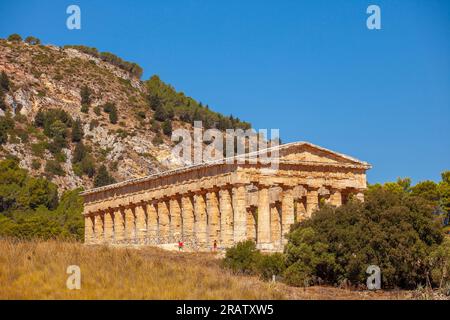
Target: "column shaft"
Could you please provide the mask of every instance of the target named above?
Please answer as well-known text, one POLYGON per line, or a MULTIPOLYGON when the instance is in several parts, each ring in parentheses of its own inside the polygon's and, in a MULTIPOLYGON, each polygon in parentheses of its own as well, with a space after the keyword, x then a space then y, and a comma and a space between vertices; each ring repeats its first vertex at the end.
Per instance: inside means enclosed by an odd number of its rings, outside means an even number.
POLYGON ((188 239, 192 239, 194 235, 194 207, 193 202, 191 196, 187 195, 183 195, 182 198, 182 223, 183 221, 182 230, 182 235, 184 240, 188 239))
POLYGON ((159 226, 160 236, 162 243, 168 243, 169 239, 170 228, 169 211, 168 206, 166 201, 162 201, 158 202, 158 210, 159 226))
POLYGON ((125 218, 126 222, 125 226, 126 232, 126 237, 127 243, 132 243, 135 241, 136 237, 136 228, 135 211, 134 213, 135 208, 133 207, 129 207, 125 209, 125 218))
POLYGON ((159 236, 159 232, 158 217, 157 207, 154 203, 150 202, 151 203, 147 203, 147 235, 148 243, 153 244, 157 243, 157 237, 159 236))
POLYGON ((114 240, 114 228, 113 223, 114 225, 113 219, 112 212, 108 211, 109 212, 105 212, 104 216, 104 220, 105 242, 108 244, 112 244, 112 243, 114 240))
POLYGON ((258 196, 258 208, 257 239, 258 243, 257 244, 260 249, 271 249, 271 241, 270 218, 269 190, 268 186, 263 185, 259 185, 258 196))
POLYGON ((104 223, 103 217, 103 213, 97 213, 95 216, 94 228, 95 232, 95 243, 100 244, 104 242, 104 226, 103 221, 104 223))
POLYGON ((202 194, 195 194, 194 199, 195 222, 195 233, 197 237, 198 241, 201 246, 205 246, 207 242, 207 220, 206 205, 204 197, 202 194))
POLYGON ((287 243, 287 240, 285 236, 290 230, 290 226, 294 223, 294 205, 293 190, 290 188, 283 190, 282 199, 282 209, 281 207, 282 215, 282 243, 285 244, 287 243))
POLYGON ((147 219, 146 208, 146 204, 138 203, 135 208, 136 226, 136 238, 138 243, 140 244, 144 244, 147 233, 147 219))
POLYGON ((306 201, 307 199, 306 207, 307 218, 311 217, 312 213, 318 209, 319 201, 318 189, 313 189, 309 188, 307 191, 306 201))
POLYGON ((94 243, 93 242, 94 234, 94 219, 90 216, 85 216, 85 243, 90 244, 94 243))
POLYGON ((330 191, 330 195, 329 202, 330 204, 337 207, 342 205, 342 195, 340 190, 336 189, 331 189, 330 191))
POLYGON ((221 189, 219 193, 220 218, 220 242, 222 247, 228 247, 232 246, 233 242, 233 224, 232 226, 233 214, 230 191, 229 189, 221 189))
POLYGON ((182 234, 182 224, 181 211, 180 204, 178 198, 171 198, 169 203, 170 207, 171 225, 171 235, 173 238, 173 240, 178 242, 181 238, 182 234))
POLYGON ((282 231, 281 212, 279 207, 276 203, 270 206, 270 207, 271 239, 271 243, 276 247, 280 247, 281 245, 282 235, 282 231))
POLYGON ((207 204, 208 224, 207 228, 208 240, 208 246, 212 248, 214 241, 218 242, 219 240, 220 226, 219 205, 216 191, 212 191, 207 193, 207 204))
POLYGON ((240 185, 233 187, 232 201, 233 205, 233 223, 234 243, 240 242, 246 239, 247 216, 246 207, 246 190, 244 185, 240 185))

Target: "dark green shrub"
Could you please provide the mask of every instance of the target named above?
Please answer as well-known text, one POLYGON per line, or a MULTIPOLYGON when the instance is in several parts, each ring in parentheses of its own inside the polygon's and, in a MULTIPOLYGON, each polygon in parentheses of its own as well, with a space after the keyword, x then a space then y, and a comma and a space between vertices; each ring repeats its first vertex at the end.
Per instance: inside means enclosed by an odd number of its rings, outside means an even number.
POLYGON ((22 37, 19 34, 15 33, 10 35, 9 35, 7 39, 9 41, 15 42, 19 42, 22 41, 22 37))
POLYGON ((223 264, 226 268, 231 269, 234 273, 255 274, 258 270, 258 263, 261 256, 260 252, 256 248, 255 242, 249 240, 241 242, 237 243, 234 247, 227 249, 225 257, 223 260, 223 264))
POLYGON ((59 162, 55 160, 48 160, 45 167, 45 172, 51 176, 55 175, 58 176, 63 176, 65 173, 59 162))
POLYGON ((275 253, 271 254, 263 254, 261 255, 257 264, 257 268, 258 272, 264 280, 271 280, 273 275, 277 276, 281 276, 286 268, 285 263, 285 256, 281 253, 275 253))

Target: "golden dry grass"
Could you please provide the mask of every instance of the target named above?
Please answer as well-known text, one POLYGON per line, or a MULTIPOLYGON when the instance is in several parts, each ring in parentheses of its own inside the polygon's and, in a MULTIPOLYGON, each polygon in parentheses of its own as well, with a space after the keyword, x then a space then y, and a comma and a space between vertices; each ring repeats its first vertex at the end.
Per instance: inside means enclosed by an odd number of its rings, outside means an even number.
POLYGON ((97 246, 93 247, 77 243, 50 241, 24 241, 0 240, 0 299, 281 299, 285 297, 274 286, 251 277, 235 276, 220 267, 219 261, 210 254, 203 254, 168 252, 153 248, 140 249, 112 248, 97 246), (65 271, 69 265, 77 265, 81 268, 82 290, 67 290, 66 283, 68 276, 65 271))

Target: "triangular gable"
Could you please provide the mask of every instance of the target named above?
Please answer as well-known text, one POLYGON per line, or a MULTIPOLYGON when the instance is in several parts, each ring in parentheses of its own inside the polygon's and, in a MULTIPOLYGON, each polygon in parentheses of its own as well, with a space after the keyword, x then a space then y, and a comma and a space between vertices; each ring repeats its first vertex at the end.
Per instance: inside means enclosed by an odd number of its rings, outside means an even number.
POLYGON ((358 164, 359 165, 368 165, 368 163, 359 160, 352 157, 329 150, 307 142, 296 142, 283 145, 279 146, 279 155, 281 160, 292 161, 305 161, 310 162, 333 163, 358 164))

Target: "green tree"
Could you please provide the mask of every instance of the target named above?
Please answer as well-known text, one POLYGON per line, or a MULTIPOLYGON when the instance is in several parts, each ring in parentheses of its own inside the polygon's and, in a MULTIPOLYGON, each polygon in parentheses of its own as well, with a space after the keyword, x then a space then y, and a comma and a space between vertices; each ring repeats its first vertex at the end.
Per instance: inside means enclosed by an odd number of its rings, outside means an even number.
POLYGON ((19 34, 15 33, 10 35, 9 35, 7 39, 9 41, 15 42, 19 42, 22 41, 22 37, 19 34))
POLYGON ((115 183, 116 182, 114 178, 110 176, 110 175, 105 165, 102 165, 98 170, 97 174, 95 177, 94 181, 94 185, 95 187, 99 187, 115 183))
POLYGON ((440 197, 437 184, 435 182, 426 180, 428 181, 426 181, 420 182, 411 188, 411 194, 422 198, 425 199, 434 205, 438 205, 440 197))
POLYGON ((115 105, 112 106, 114 107, 112 107, 110 112, 109 113, 109 117, 110 123, 115 124, 117 123, 118 119, 117 109, 115 105))
POLYGON ((87 155, 87 151, 83 143, 81 142, 80 142, 75 145, 74 153, 72 159, 72 163, 78 163, 82 161, 86 156, 87 155))
POLYGON ((11 118, 10 115, 7 114, 6 116, 0 117, 0 146, 8 141, 8 134, 14 127, 14 122, 11 118))
POLYGON ((2 71, 0 75, 0 90, 7 91, 9 91, 10 87, 10 81, 8 76, 5 71, 2 71))
POLYGON ((82 139, 84 134, 81 121, 78 117, 77 120, 75 120, 72 127, 71 138, 72 142, 80 142, 82 139))
POLYGON ((33 36, 28 36, 25 40, 25 42, 31 45, 39 45, 41 43, 40 39, 37 38, 33 36))
POLYGON ((171 136, 172 132, 172 124, 170 120, 165 120, 162 125, 162 127, 163 133, 167 136, 171 136))
POLYGON ((169 117, 169 115, 165 107, 161 106, 158 106, 155 111, 154 116, 154 117, 157 121, 161 121, 162 122, 168 119, 169 117))
POLYGON ((81 105, 88 105, 88 107, 91 103, 91 91, 87 85, 83 85, 81 88, 80 92, 81 100, 81 105))
POLYGON ((316 212, 311 218, 293 226, 286 249, 287 265, 285 276, 288 282, 300 284, 305 280, 310 283, 316 283, 320 280, 333 284, 345 279, 354 284, 364 284, 366 277, 365 270, 370 264, 378 265, 383 271, 383 287, 393 287, 414 288, 421 284, 425 284, 429 267, 425 262, 433 247, 440 244, 443 238, 438 221, 434 218, 433 211, 426 200, 408 193, 392 191, 389 187, 373 188, 367 192, 365 202, 352 201, 337 208, 325 206, 316 212))

